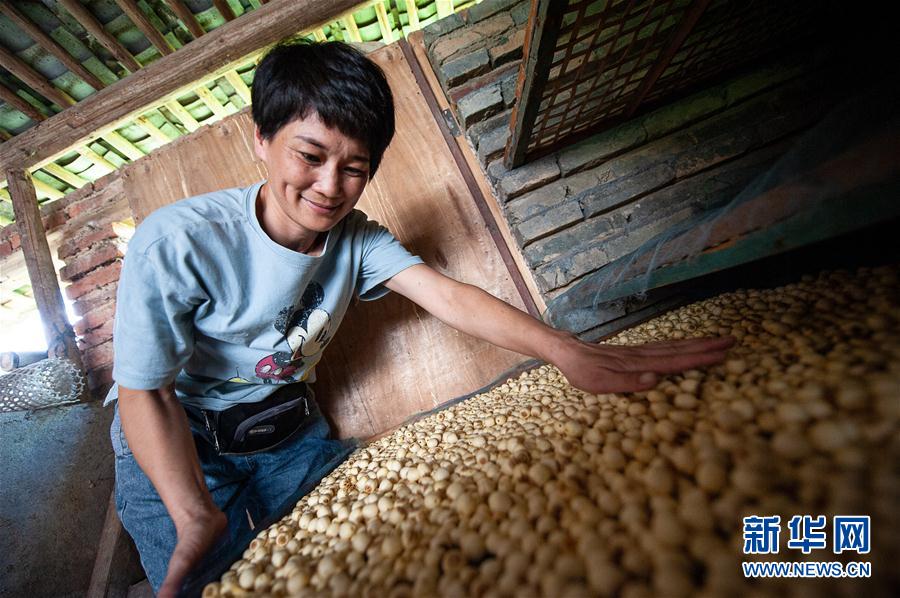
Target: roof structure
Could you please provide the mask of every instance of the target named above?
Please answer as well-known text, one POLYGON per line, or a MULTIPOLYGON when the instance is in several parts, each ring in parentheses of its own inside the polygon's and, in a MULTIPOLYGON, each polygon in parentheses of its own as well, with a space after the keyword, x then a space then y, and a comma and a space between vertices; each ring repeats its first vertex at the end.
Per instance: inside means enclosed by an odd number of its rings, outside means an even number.
MULTIPOLYGON (((0 0, 0 140, 0 147, 43 122, 78 105, 115 83, 133 77, 161 58, 184 51, 192 42, 232 21, 240 22, 270 0, 58 0, 24 1, 0 0)), ((200 80, 175 97, 169 97, 82 144, 78 144, 29 169, 40 204, 55 200, 183 135, 240 110, 250 102, 250 90, 258 52, 232 68, 200 80)), ((417 0, 412 11, 406 0, 367 0, 313 30, 297 32, 312 39, 360 42, 388 42, 479 1, 417 0)), ((5 179, 0 182, 0 227, 12 223, 14 217, 5 179)))

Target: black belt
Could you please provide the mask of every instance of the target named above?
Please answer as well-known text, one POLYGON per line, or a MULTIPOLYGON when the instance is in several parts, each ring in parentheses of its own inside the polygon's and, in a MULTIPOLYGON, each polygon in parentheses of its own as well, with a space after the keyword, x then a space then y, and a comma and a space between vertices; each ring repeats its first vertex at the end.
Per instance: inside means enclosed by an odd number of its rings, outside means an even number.
POLYGON ((189 414, 194 411, 194 416, 203 423, 217 454, 246 454, 271 449, 288 439, 302 426, 309 416, 308 389, 304 382, 284 385, 262 401, 251 403, 239 403, 225 410, 217 411, 187 407, 189 414))

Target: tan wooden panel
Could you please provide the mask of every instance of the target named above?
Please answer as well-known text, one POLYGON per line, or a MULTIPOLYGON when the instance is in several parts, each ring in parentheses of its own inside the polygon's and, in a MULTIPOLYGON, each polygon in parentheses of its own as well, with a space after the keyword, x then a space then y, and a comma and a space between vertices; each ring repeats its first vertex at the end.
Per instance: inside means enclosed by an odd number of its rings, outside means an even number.
MULTIPOLYGON (((369 437, 397 425, 410 416, 477 389, 525 359, 522 355, 502 350, 451 329, 404 298, 393 294, 377 301, 352 305, 318 367, 315 388, 318 400, 340 435, 369 437)), ((397 102, 397 133, 375 177, 357 206, 372 218, 387 226, 404 245, 440 272, 482 288, 524 310, 524 306, 422 96, 399 47, 391 45, 369 55, 385 70, 397 102)), ((126 171, 126 192, 137 220, 159 206, 182 197, 233 185, 246 185, 263 177, 263 166, 253 160, 250 117, 245 111, 191 134, 129 166, 126 171)))
POLYGON ((155 209, 179 199, 234 186, 244 186, 265 178, 265 165, 257 160, 252 148, 252 120, 248 108, 239 113, 196 131, 127 166, 123 171, 125 191, 135 219, 138 223, 155 209))

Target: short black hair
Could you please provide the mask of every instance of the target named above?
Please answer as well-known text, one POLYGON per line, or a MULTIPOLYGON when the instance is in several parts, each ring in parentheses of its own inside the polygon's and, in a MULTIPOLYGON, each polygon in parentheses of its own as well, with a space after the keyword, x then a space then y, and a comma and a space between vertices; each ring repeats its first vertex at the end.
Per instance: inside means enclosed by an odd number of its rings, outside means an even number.
POLYGON ((304 38, 295 38, 281 42, 268 51, 257 67, 252 86, 252 116, 263 138, 269 140, 284 126, 298 118, 305 118, 315 111, 326 126, 335 128, 344 134, 365 144, 370 152, 369 175, 373 176, 394 133, 395 121, 392 93, 382 70, 358 50, 343 42, 312 42, 304 38))

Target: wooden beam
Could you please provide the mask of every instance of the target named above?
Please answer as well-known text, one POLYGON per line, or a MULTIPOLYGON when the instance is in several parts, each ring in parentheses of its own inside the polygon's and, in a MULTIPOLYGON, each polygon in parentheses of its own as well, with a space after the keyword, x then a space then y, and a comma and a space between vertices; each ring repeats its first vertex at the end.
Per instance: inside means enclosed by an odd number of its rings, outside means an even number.
POLYGON ((103 82, 86 68, 57 42, 15 7, 12 3, 3 1, 0 5, 0 10, 12 21, 45 50, 51 53, 71 71, 76 74, 97 91, 105 87, 103 82))
POLYGON ((244 102, 247 106, 251 104, 251 90, 236 71, 227 71, 225 75, 226 80, 231 84, 237 94, 244 102))
POLYGON ((199 122, 193 117, 190 112, 175 99, 173 99, 164 104, 169 110, 185 127, 190 132, 197 130, 200 126, 199 122))
POLYGON ((165 0, 166 3, 195 38, 201 37, 205 32, 193 12, 180 0, 165 0))
POLYGON ((88 180, 70 171, 54 162, 50 162, 42 167, 42 170, 54 177, 76 188, 80 188, 89 183, 88 180))
POLYGON ((151 108, 182 95, 203 82, 213 80, 256 57, 271 43, 329 21, 354 7, 358 0, 273 0, 261 8, 243 16, 239 23, 227 23, 171 55, 163 57, 132 75, 90 96, 64 112, 0 145, 0 173, 12 164, 27 167, 39 166, 65 153, 75 146, 87 143, 151 108))
POLYGON ((53 86, 44 76, 36 71, 29 65, 0 44, 0 65, 5 68, 33 89, 62 108, 75 104, 77 102, 67 94, 53 86))
POLYGON ((194 89, 200 99, 209 107, 217 118, 225 118, 229 113, 214 95, 204 84, 194 89))
POLYGON ((142 115, 135 118, 135 123, 152 137, 162 144, 167 144, 173 140, 159 128, 147 117, 142 115))
POLYGON ((357 25, 351 13, 341 18, 341 20, 347 32, 350 41, 355 42, 361 42, 363 41, 357 25))
POLYGON ((47 117, 36 108, 12 90, 0 84, 0 98, 33 120, 38 121, 44 121, 47 117))
POLYGON ((227 21, 233 21, 236 17, 230 6, 228 4, 226 0, 213 0, 213 4, 215 7, 226 20, 227 21))
POLYGON ((510 170, 523 164, 539 110, 541 98, 548 79, 558 36, 560 23, 567 4, 548 0, 535 0, 532 4, 525 36, 524 56, 519 71, 517 83, 516 100, 511 116, 511 134, 504 154, 504 165, 510 170))
POLYGON ((50 199, 59 199, 61 198, 66 194, 37 178, 31 177, 31 180, 35 191, 40 193, 50 199))
POLYGON ((80 0, 57 0, 73 17, 76 21, 102 45, 131 73, 140 70, 141 66, 134 58, 118 41, 115 37, 105 30, 103 26, 94 16, 87 7, 81 4, 80 0))
POLYGON ((394 40, 392 30, 384 4, 379 1, 374 5, 379 26, 385 44, 391 44, 394 40))
POLYGON ((129 159, 133 161, 139 159, 145 155, 143 151, 119 133, 115 131, 110 131, 104 135, 103 139, 110 145, 129 159))
POLYGON ((166 55, 171 54, 174 50, 162 34, 154 27, 150 21, 139 8, 135 0, 116 0, 117 4, 123 12, 140 30, 162 55, 166 55))
MULTIPOLYGON (((48 356, 53 357, 66 357, 73 361, 79 370, 84 371, 80 353, 76 345, 74 331, 68 320, 55 267, 53 263, 34 188, 27 173, 21 169, 9 169, 6 174, 22 248, 34 296, 42 322, 48 346, 48 356)), ((89 397, 89 392, 85 391, 81 398, 86 401, 89 397)))
POLYGON ((86 146, 75 149, 79 154, 94 164, 103 168, 111 172, 117 170, 117 166, 92 149, 86 146))

